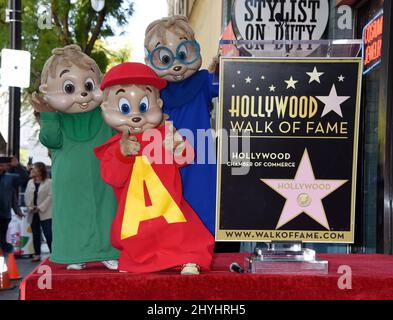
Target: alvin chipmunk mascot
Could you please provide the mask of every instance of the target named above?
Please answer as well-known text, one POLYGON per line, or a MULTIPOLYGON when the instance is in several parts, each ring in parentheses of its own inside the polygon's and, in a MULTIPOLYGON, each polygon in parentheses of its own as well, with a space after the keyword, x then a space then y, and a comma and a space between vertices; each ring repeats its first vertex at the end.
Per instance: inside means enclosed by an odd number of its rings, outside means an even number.
POLYGON ((101 261, 108 269, 117 269, 118 251, 111 246, 109 235, 112 221, 115 214, 117 203, 112 190, 100 179, 99 162, 94 155, 93 149, 114 135, 114 131, 103 121, 99 105, 102 100, 102 93, 99 87, 101 78, 101 73, 95 61, 81 51, 77 44, 52 50, 53 55, 47 60, 42 71, 40 88, 43 98, 35 94, 31 102, 36 110, 40 112, 40 130, 39 139, 42 144, 51 150, 52 160, 52 183, 53 187, 52 198, 53 220, 52 218, 53 238, 51 261, 68 265, 68 269, 79 270, 86 268, 86 262, 101 261))
POLYGON ((152 272, 182 266, 181 274, 199 274, 199 268, 206 270, 210 269, 214 239, 195 213, 183 197, 179 169, 193 160, 194 154, 193 148, 176 131, 174 134, 170 125, 164 121, 162 110, 163 103, 158 92, 165 87, 166 81, 158 77, 152 69, 140 63, 124 63, 111 69, 104 77, 101 86, 104 93, 104 101, 101 105, 105 121, 120 133, 94 151, 101 162, 101 172, 103 180, 112 186, 119 202, 116 217, 113 223, 111 233, 112 244, 120 250, 119 270, 131 272, 152 272))

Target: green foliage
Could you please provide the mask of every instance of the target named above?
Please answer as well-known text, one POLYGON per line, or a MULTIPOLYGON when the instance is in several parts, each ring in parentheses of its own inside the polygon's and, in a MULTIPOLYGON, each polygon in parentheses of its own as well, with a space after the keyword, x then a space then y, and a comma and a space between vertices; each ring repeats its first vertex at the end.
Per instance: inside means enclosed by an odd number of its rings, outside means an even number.
POLYGON ((112 62, 111 67, 116 65, 119 64, 129 61, 131 56, 131 51, 132 51, 130 46, 126 45, 125 47, 120 49, 115 53, 112 54, 113 58, 112 57, 112 62))
POLYGON ((110 68, 116 65, 130 60, 132 50, 130 44, 125 44, 123 48, 115 50, 110 49, 110 45, 109 45, 104 41, 98 40, 93 51, 91 56, 95 59, 100 66, 102 65, 106 65, 106 69, 100 69, 104 73, 110 68), (105 61, 100 60, 102 59, 106 59, 105 61), (99 62, 101 61, 101 64, 99 62))
MULTIPOLYGON (((87 54, 92 56, 97 62, 103 72, 106 70, 108 65, 113 58, 102 45, 95 45, 106 37, 115 35, 115 25, 120 26, 126 24, 127 20, 133 13, 133 0, 106 0, 106 4, 103 10, 98 13, 93 10, 89 0, 78 0, 73 3, 69 0, 23 0, 23 14, 22 37, 23 49, 30 51, 32 58, 31 73, 31 85, 27 92, 29 94, 36 90, 39 86, 41 70, 45 62, 50 55, 53 48, 60 47, 70 44, 78 44, 87 54), (41 14, 44 9, 44 5, 50 7, 52 11, 52 29, 39 29, 37 23, 41 14)), ((4 20, 4 11, 7 5, 7 1, 0 1, 0 41, 2 49, 9 46, 9 34, 8 25, 4 20)))
POLYGON ((107 67, 109 63, 109 58, 106 52, 102 50, 97 49, 96 51, 95 48, 91 54, 91 57, 95 60, 100 67, 101 72, 104 73, 106 72, 107 67))

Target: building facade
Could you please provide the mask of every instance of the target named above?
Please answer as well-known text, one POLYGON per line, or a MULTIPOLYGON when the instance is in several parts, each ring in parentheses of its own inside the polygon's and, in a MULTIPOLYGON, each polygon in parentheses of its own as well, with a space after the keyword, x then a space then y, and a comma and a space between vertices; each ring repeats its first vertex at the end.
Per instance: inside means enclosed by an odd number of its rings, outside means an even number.
POLYGON ((218 54, 220 37, 222 33, 222 9, 223 1, 219 0, 168 0, 168 16, 177 15, 184 15, 188 17, 190 23, 194 30, 197 39, 201 46, 201 53, 203 61, 202 68, 208 68, 209 65, 214 57, 218 54))

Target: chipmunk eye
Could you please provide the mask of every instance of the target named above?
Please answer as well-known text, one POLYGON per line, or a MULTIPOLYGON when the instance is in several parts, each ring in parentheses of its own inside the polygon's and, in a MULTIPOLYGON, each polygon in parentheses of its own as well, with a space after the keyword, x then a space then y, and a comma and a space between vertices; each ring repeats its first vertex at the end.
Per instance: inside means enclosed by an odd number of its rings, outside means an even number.
POLYGON ((94 90, 95 88, 95 84, 93 79, 92 78, 88 78, 85 82, 84 85, 86 91, 90 92, 94 90))
POLYGON ((119 101, 118 106, 121 113, 125 115, 129 114, 131 110, 131 106, 129 102, 126 98, 121 98, 119 101))
POLYGON ((187 60, 188 55, 188 51, 185 45, 181 45, 183 46, 179 47, 178 54, 179 60, 182 62, 187 60))
POLYGON ((160 60, 163 65, 167 65, 171 63, 172 59, 170 55, 165 51, 167 50, 161 50, 159 54, 160 60))
POLYGON ((144 97, 143 97, 140 103, 139 108, 140 113, 146 113, 149 109, 149 101, 147 96, 146 96, 144 97))
POLYGON ((74 83, 70 80, 66 80, 63 84, 63 89, 64 93, 69 94, 71 94, 75 92, 75 87, 74 83))

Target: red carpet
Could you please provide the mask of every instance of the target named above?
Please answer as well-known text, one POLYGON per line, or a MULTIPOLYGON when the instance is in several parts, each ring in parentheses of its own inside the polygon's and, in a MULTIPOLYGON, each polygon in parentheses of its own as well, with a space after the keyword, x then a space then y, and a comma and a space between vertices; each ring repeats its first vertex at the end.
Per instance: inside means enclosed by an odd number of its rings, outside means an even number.
POLYGON ((39 267, 21 282, 21 299, 31 300, 44 299, 99 299, 160 300, 270 300, 274 299, 289 300, 376 299, 393 299, 393 256, 383 255, 354 255, 328 254, 318 256, 329 261, 329 274, 324 276, 280 275, 260 275, 231 273, 227 270, 230 263, 236 261, 243 266, 243 254, 216 254, 213 267, 213 271, 196 276, 180 276, 177 271, 169 271, 151 274, 128 274, 109 271, 99 264, 90 264, 88 270, 78 271, 67 271, 63 266, 44 261, 40 266, 50 266, 52 273, 52 289, 38 289, 39 279, 47 270, 39 274, 39 267), (352 290, 339 290, 337 283, 340 276, 337 272, 340 265, 349 265, 352 270, 352 290))

